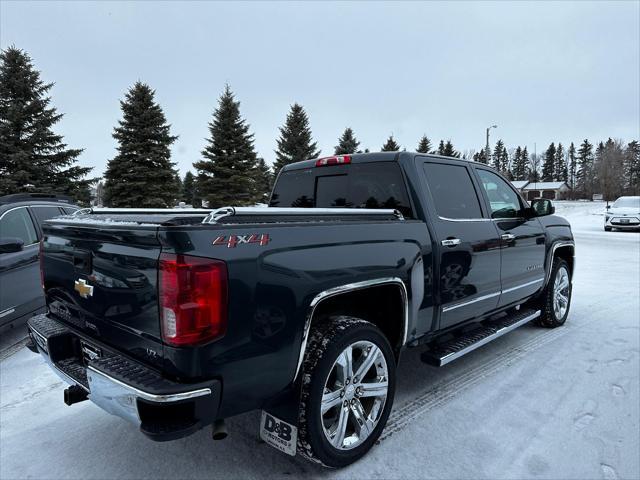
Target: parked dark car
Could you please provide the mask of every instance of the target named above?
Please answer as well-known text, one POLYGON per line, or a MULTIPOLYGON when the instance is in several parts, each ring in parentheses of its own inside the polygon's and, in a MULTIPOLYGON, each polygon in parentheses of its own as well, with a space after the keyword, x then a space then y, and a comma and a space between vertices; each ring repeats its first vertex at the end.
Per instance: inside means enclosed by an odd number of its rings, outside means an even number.
POLYGON ((31 315, 44 311, 45 303, 41 282, 38 262, 39 242, 42 237, 42 222, 56 216, 72 213, 78 209, 69 198, 56 195, 19 193, 0 197, 0 333, 12 327, 23 325, 31 315))
POLYGON ((64 391, 67 405, 89 399, 107 411, 133 422, 148 438, 164 441, 182 437, 213 423, 213 438, 224 436, 224 418, 261 408, 260 435, 269 445, 331 467, 342 467, 362 457, 375 443, 386 424, 394 399, 396 366, 404 348, 421 347, 423 362, 440 367, 530 321, 549 328, 562 326, 568 317, 574 262, 574 242, 569 222, 554 214, 550 199, 536 199, 529 204, 505 178, 486 165, 464 160, 405 152, 334 156, 287 165, 277 178, 268 208, 225 207, 206 214, 146 210, 90 212, 46 221, 43 248, 44 285, 49 313, 29 319, 31 345, 70 386, 64 391))

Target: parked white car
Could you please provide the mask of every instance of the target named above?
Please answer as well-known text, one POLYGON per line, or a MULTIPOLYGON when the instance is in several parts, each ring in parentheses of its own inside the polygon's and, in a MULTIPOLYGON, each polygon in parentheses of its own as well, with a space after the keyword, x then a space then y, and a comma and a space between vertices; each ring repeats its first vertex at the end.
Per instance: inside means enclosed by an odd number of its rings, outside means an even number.
POLYGON ((608 206, 605 215, 605 220, 604 231, 610 231, 613 229, 640 229, 640 196, 624 196, 617 199, 612 205, 608 206))

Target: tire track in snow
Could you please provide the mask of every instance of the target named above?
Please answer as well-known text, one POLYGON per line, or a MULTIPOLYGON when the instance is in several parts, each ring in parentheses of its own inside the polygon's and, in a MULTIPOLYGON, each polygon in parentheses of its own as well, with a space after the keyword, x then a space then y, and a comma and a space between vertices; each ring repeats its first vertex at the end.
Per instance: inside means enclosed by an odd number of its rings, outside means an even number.
POLYGON ((453 398, 463 391, 482 382, 484 378, 488 377, 509 366, 513 363, 528 355, 529 352, 536 350, 577 328, 565 325, 564 327, 541 334, 524 343, 499 353, 495 358, 471 368, 452 379, 443 381, 428 388, 417 397, 392 410, 386 427, 378 441, 382 441, 403 429, 415 419, 428 411, 445 403, 453 398))

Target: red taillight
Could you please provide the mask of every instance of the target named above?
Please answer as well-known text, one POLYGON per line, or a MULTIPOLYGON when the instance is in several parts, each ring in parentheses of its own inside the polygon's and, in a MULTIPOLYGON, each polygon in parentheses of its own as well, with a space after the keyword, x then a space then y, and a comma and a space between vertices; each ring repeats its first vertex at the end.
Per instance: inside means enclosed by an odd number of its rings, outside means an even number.
POLYGON ((342 155, 340 156, 334 156, 321 158, 316 160, 315 166, 317 167, 337 165, 347 164, 351 164, 351 157, 348 155, 342 155))
POLYGON ((39 257, 38 255, 39 261, 40 277, 41 283, 41 287, 44 291, 44 249, 43 244, 44 240, 42 239, 39 243, 39 257))
POLYGON ((163 339, 166 343, 177 346, 201 344, 222 336, 226 332, 227 322, 227 271, 225 263, 221 261, 184 255, 161 254, 159 272, 159 297, 163 339))

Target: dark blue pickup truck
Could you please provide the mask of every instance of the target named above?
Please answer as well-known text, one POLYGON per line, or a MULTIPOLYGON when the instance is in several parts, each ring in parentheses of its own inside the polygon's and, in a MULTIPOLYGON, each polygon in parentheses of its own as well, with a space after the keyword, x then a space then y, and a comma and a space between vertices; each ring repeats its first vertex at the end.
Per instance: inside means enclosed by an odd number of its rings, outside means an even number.
POLYGON ((550 200, 536 199, 529 204, 505 178, 483 164, 431 155, 402 152, 346 155, 310 160, 287 166, 279 173, 268 208, 222 208, 209 212, 89 210, 45 222, 41 261, 48 313, 29 320, 31 345, 71 386, 64 391, 67 405, 89 399, 109 412, 132 421, 151 439, 164 441, 182 437, 211 424, 214 438, 224 437, 224 418, 261 408, 260 437, 279 450, 333 467, 345 466, 365 454, 380 436, 392 407, 399 356, 405 348, 420 347, 424 362, 440 367, 531 320, 546 328, 563 325, 568 314, 574 265, 574 241, 568 221, 555 215, 550 200))

